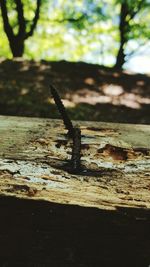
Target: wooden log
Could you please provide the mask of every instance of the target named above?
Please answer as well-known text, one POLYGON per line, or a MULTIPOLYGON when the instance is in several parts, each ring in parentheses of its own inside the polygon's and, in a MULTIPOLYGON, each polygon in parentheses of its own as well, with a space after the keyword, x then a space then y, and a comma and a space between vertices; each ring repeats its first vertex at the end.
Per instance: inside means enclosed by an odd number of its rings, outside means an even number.
POLYGON ((69 161, 71 157, 71 153, 72 141, 68 139, 67 132, 60 120, 43 119, 35 118, 12 117, 0 116, 0 195, 11 196, 39 200, 45 200, 51 202, 65 204, 72 204, 89 207, 96 207, 102 209, 114 210, 118 207, 150 208, 150 126, 144 125, 115 124, 111 123, 95 122, 74 122, 74 125, 80 126, 82 135, 81 156, 82 171, 78 174, 72 174, 68 171, 69 161))

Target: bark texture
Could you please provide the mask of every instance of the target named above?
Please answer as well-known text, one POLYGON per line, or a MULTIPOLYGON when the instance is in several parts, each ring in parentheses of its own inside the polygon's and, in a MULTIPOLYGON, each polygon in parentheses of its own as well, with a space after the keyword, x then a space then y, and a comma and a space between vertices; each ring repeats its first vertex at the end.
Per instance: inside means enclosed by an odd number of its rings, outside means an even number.
POLYGON ((150 208, 150 126, 144 125, 114 124, 110 123, 90 122, 77 122, 73 124, 80 126, 82 135, 81 154, 81 159, 82 171, 78 174, 71 174, 69 171, 69 165, 71 157, 71 152, 72 142, 68 138, 62 122, 58 120, 0 116, 0 195, 12 196, 31 199, 44 200, 55 203, 66 204, 72 204, 89 207, 96 207, 102 209, 108 209, 112 210, 118 207, 150 208))

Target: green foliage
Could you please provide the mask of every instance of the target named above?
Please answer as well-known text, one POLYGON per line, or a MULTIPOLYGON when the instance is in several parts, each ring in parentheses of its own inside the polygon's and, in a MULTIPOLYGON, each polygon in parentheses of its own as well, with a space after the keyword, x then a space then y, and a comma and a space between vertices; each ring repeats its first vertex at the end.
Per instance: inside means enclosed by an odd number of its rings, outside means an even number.
MULTIPOLYGON (((150 36, 150 31, 149 27, 150 21, 150 1, 146 0, 78 0, 74 1, 64 0, 43 0, 39 21, 33 36, 26 41, 25 52, 24 57, 30 59, 38 59, 59 60, 64 59, 72 61, 91 61, 101 64, 112 65, 115 61, 115 57, 117 53, 120 39, 119 38, 119 29, 118 31, 120 6, 123 2, 127 3, 129 10, 127 36, 127 40, 133 40, 140 44, 146 41, 150 36), (132 17, 132 13, 137 13, 132 17)), ((11 58, 11 55, 8 41, 3 30, 2 19, 0 15, 0 29, 1 33, 0 44, 0 56, 11 58)), ((28 22, 28 28, 30 28, 36 6, 36 0, 23 0, 25 17, 28 22)), ((17 15, 15 8, 14 0, 8 0, 7 4, 9 12, 9 18, 15 34, 18 30, 17 15)), ((130 53, 134 51, 126 43, 126 51, 130 53)))
POLYGON ((1 34, 0 43, 0 57, 9 58, 11 58, 12 57, 8 42, 7 38, 3 30, 3 28, 2 19, 0 15, 0 30, 1 34))

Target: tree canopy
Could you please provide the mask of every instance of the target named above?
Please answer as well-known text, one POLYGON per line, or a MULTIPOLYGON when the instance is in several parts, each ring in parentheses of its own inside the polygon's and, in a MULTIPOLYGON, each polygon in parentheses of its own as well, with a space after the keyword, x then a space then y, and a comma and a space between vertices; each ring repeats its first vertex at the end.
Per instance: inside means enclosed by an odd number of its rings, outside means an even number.
POLYGON ((102 0, 79 0, 75 1, 63 0, 42 0, 26 0, 1 0, 0 31, 1 29, 0 50, 0 56, 11 58, 13 56, 20 56, 24 55, 25 58, 32 59, 61 60, 64 59, 72 61, 86 61, 109 66, 114 66, 120 69, 128 59, 136 53, 140 53, 144 47, 148 42, 150 35, 149 25, 150 21, 150 0, 102 0))

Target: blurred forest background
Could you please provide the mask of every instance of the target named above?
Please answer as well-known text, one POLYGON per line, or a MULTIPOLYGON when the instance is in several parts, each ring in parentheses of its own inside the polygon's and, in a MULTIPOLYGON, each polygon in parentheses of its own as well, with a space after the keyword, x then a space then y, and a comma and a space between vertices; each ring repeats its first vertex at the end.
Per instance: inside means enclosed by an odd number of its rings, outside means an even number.
POLYGON ((49 84, 52 83, 56 86, 72 119, 136 123, 150 123, 150 9, 150 0, 78 0, 74 1, 66 0, 0 0, 0 31, 1 35, 0 42, 0 115, 30 116, 58 118, 59 115, 49 92, 49 84))

